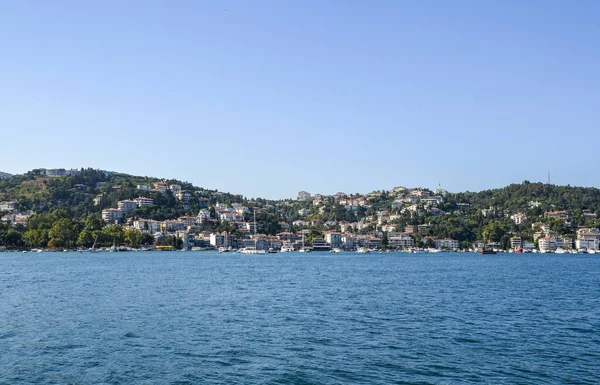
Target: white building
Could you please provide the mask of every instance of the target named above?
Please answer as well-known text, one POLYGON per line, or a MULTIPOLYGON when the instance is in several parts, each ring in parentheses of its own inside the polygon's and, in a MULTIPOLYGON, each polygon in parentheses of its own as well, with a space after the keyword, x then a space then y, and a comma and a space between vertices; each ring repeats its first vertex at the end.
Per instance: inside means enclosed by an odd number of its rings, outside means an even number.
POLYGON ((562 241, 554 237, 543 237, 538 240, 539 250, 544 252, 553 251, 557 248, 562 246, 562 241))
POLYGON ((171 184, 169 187, 170 190, 174 193, 175 193, 182 190, 182 187, 180 185, 176 184, 171 184))
POLYGON ((191 193, 185 190, 178 190, 180 191, 176 191, 175 194, 176 198, 182 202, 184 204, 188 204, 191 198, 191 193))
POLYGON ((519 213, 516 213, 509 218, 512 219, 516 225, 519 225, 523 223, 527 218, 527 216, 523 213, 519 213))
POLYGON ((459 241, 451 239, 437 239, 439 240, 435 240, 435 245, 437 249, 457 250, 459 247, 459 241))
POLYGON ((515 250, 523 248, 522 247, 522 238, 520 237, 511 237, 510 239, 511 249, 515 250))
POLYGON ((219 213, 219 219, 223 221, 232 222, 239 222, 244 220, 244 216, 239 214, 235 212, 224 211, 219 213))
POLYGON ((197 218, 202 219, 209 219, 210 217, 210 211, 205 209, 201 209, 198 214, 197 217, 197 218))
POLYGON ((109 209, 102 210, 102 218, 105 222, 109 223, 113 223, 119 221, 123 218, 124 212, 123 210, 116 208, 107 208, 109 209))
POLYGON ((328 232, 326 233, 325 234, 325 242, 331 246, 332 247, 338 247, 341 245, 342 241, 342 237, 341 233, 337 232, 328 232))
POLYGON ((140 190, 148 191, 152 188, 148 185, 144 184, 139 184, 135 187, 140 190))
POLYGON ((168 187, 168 186, 166 183, 162 182, 158 182, 154 183, 154 190, 158 191, 162 193, 165 193, 168 187))
POLYGON ((358 239, 352 235, 344 234, 341 238, 341 239, 344 249, 349 250, 354 250, 358 245, 358 239))
POLYGON ((298 194, 298 200, 303 201, 310 200, 311 198, 311 194, 305 191, 300 191, 298 194))
POLYGON ((103 197, 103 193, 100 193, 93 199, 94 205, 97 206, 101 204, 103 197))
POLYGON ((136 201, 132 200, 120 200, 122 201, 118 201, 118 209, 122 210, 124 213, 128 213, 132 211, 138 207, 138 203, 136 201))
POLYGON ((195 225, 197 222, 197 218, 192 216, 181 216, 183 217, 179 217, 177 220, 184 223, 186 227, 195 225))
POLYGON ((392 224, 386 224, 382 226, 381 227, 381 231, 386 232, 392 232, 396 229, 396 225, 392 224))
POLYGON ((310 210, 308 209, 300 209, 298 212, 298 214, 302 216, 310 214, 310 210))
POLYGON ((161 223, 161 230, 164 232, 170 232, 181 231, 186 229, 186 226, 184 222, 181 222, 177 220, 167 220, 162 222, 161 223))
POLYGON ((0 211, 11 211, 16 210, 17 204, 17 202, 15 201, 3 201, 5 202, 0 202, 0 211))
POLYGON ((600 230, 593 228, 580 228, 577 232, 577 238, 575 242, 577 249, 598 250, 600 249, 600 230))
POLYGON ((147 219, 138 219, 133 222, 133 227, 138 230, 143 232, 147 232, 152 234, 156 233, 160 231, 160 221, 153 220, 147 219))
POLYGON ((135 198, 134 200, 138 206, 139 207, 148 206, 152 206, 153 204, 153 199, 144 197, 137 197, 139 198, 135 198))
POLYGON ((414 239, 409 235, 399 235, 397 236, 393 236, 389 237, 388 242, 388 247, 395 249, 406 249, 413 248, 414 246, 414 239))

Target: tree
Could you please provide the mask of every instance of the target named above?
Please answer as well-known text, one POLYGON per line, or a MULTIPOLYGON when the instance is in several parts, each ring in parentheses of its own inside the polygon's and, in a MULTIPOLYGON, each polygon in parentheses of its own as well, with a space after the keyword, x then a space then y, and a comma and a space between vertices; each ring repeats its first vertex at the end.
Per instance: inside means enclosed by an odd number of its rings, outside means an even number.
POLYGON ((48 234, 50 238, 49 243, 49 247, 71 247, 77 243, 79 232, 78 227, 78 223, 67 217, 63 217, 55 222, 48 234))
POLYGON ((77 245, 89 248, 89 247, 93 246, 96 236, 93 231, 87 230, 89 229, 85 229, 81 231, 77 240, 77 245))
POLYGON ((89 214, 86 220, 84 229, 90 231, 99 231, 103 229, 104 225, 104 224, 100 216, 96 214, 89 214))
POLYGON ((117 225, 111 225, 104 227, 101 233, 102 241, 102 245, 109 246, 114 244, 119 245, 124 242, 124 232, 122 227, 117 225))
POLYGON ((387 232, 383 232, 382 238, 381 241, 382 249, 384 249, 384 250, 388 248, 388 242, 389 244, 388 236, 387 232))
POLYGON ((140 231, 133 229, 129 229, 125 231, 124 236, 125 242, 131 246, 134 247, 139 248, 142 243, 143 235, 140 231))

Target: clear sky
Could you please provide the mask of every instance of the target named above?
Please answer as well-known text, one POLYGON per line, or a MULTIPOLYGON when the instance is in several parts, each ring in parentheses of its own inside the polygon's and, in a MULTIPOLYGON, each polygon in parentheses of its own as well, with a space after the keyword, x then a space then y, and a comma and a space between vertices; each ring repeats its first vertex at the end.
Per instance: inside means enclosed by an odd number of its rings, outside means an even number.
POLYGON ((401 185, 435 187, 439 183, 449 191, 479 190, 527 180, 545 181, 550 170, 553 183, 600 187, 597 156, 600 139, 600 1, 442 1, 336 1, 147 1, 0 1, 0 172, 21 173, 34 168, 70 168, 91 167, 149 176, 177 178, 207 188, 269 198, 294 197, 299 190, 329 194, 340 191, 362 193, 401 185))

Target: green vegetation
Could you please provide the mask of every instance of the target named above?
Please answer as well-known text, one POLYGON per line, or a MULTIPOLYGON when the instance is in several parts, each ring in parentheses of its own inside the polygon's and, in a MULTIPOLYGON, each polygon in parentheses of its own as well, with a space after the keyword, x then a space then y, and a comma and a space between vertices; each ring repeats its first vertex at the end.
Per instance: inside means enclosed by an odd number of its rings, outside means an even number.
MULTIPOLYGON (((548 224, 552 230, 561 235, 574 237, 578 226, 598 227, 600 223, 593 214, 600 214, 600 189, 525 182, 493 190, 444 194, 443 201, 436 204, 397 202, 410 196, 410 192, 377 191, 367 195, 349 194, 346 199, 364 199, 360 205, 346 205, 331 196, 323 197, 321 202, 289 200, 272 201, 261 199, 249 200, 239 196, 193 186, 188 183, 175 180, 161 180, 167 184, 177 184, 192 194, 189 204, 183 204, 170 192, 148 191, 139 185, 151 186, 161 179, 109 173, 90 169, 82 169, 78 175, 55 178, 45 177, 40 169, 0 180, 0 201, 17 201, 17 212, 32 214, 25 227, 0 224, 0 246, 17 247, 42 247, 65 248, 120 245, 136 247, 154 242, 152 235, 119 226, 105 224, 100 216, 103 209, 117 206, 118 201, 145 197, 153 199, 155 205, 136 208, 125 216, 125 223, 141 218, 162 221, 187 215, 195 217, 200 209, 208 209, 212 218, 201 226, 204 231, 228 232, 237 238, 242 236, 239 228, 233 223, 218 220, 215 203, 229 204, 238 203, 246 207, 245 221, 252 222, 254 210, 259 233, 274 235, 289 227, 290 231, 306 230, 306 242, 323 235, 326 230, 341 230, 341 223, 346 223, 345 232, 356 233, 376 232, 382 230, 377 218, 382 215, 389 217, 384 223, 402 233, 407 226, 420 229, 412 234, 418 246, 428 246, 433 242, 431 238, 448 238, 458 240, 462 247, 469 247, 474 241, 495 242, 507 249, 511 237, 517 235, 532 242, 537 231, 535 224, 541 222, 548 224), (568 210, 569 216, 567 220, 544 218, 544 211, 568 210), (527 218, 517 226, 511 216, 521 212, 527 218), (297 219, 309 224, 294 225, 297 219), (93 203, 96 197, 100 197, 98 204, 93 203), (361 224, 361 231, 357 230, 357 223, 361 224)), ((165 235, 158 244, 180 246, 180 240, 165 235)), ((382 235, 382 246, 386 248, 389 242, 387 233, 382 235)))

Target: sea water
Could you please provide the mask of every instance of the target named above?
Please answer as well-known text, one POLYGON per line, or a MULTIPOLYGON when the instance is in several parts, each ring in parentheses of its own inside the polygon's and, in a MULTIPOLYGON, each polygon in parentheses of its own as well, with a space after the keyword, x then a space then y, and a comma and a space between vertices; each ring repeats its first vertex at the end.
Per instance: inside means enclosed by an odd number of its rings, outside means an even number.
POLYGON ((600 384, 600 257, 591 255, 478 254, 454 253, 418 254, 290 253, 259 255, 201 252, 71 253, 0 253, 0 384, 467 384, 471 383, 508 384, 600 384))

